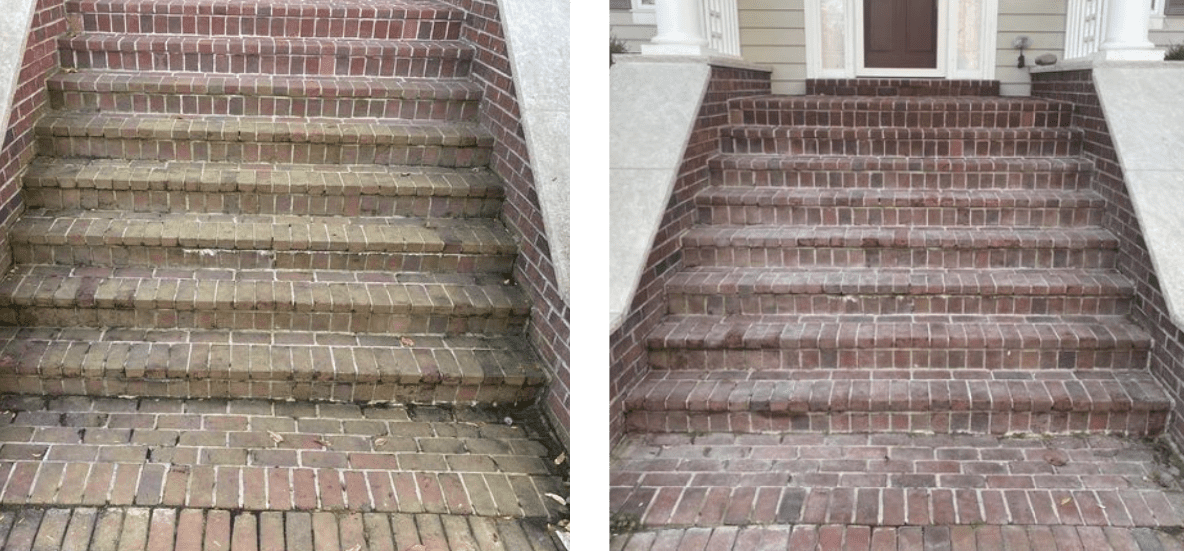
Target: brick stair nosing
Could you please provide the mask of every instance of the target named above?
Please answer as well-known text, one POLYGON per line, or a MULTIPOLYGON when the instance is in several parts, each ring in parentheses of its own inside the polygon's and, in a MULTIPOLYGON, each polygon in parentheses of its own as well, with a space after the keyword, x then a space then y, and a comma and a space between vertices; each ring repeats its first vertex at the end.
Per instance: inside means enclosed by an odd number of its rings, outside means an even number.
POLYGON ((807 95, 857 96, 891 96, 895 97, 936 96, 946 97, 955 96, 985 96, 990 97, 999 96, 1000 84, 999 80, 964 80, 880 78, 858 78, 854 79, 806 79, 807 95))
POLYGON ((929 96, 904 97, 852 96, 768 96, 739 98, 729 102, 729 119, 732 124, 795 126, 950 128, 1017 128, 1069 126, 1073 113, 1072 104, 1037 98, 1015 98, 963 96, 955 97, 929 96))
POLYGON ((0 363, 6 372, 0 376, 0 392, 46 395, 126 396, 188 398, 244 398, 473 405, 516 404, 529 403, 548 379, 543 370, 518 337, 445 337, 413 334, 395 335, 284 331, 45 328, 0 328, 0 363))
POLYGON ((71 73, 57 73, 47 81, 52 106, 56 109, 157 114, 274 116, 283 117, 326 117, 474 121, 481 90, 468 79, 428 79, 303 75, 299 76, 184 73, 146 73, 99 70, 83 70, 71 73))
POLYGON ((1123 315, 1128 312, 1135 285, 1127 278, 1108 270, 955 270, 933 269, 763 269, 702 267, 677 272, 666 284, 669 314, 749 315, 866 313, 871 315, 929 313, 1006 315, 1010 314, 1123 315))
POLYGON ((829 155, 935 157, 1062 157, 1080 154, 1082 146, 1082 131, 1074 128, 904 128, 776 126, 766 125, 728 125, 720 129, 722 153, 751 154, 829 155))
POLYGON ((630 428, 644 432, 737 432, 792 431, 860 433, 885 431, 992 434, 1059 434, 1083 432, 1145 436, 1163 431, 1172 401, 1150 373, 1143 370, 1051 370, 1000 371, 978 370, 900 370, 874 374, 859 370, 714 371, 654 370, 624 399, 630 428))
POLYGON ((439 40, 386 40, 331 38, 285 38, 242 36, 219 37, 155 34, 87 33, 59 38, 58 43, 62 66, 68 69, 110 69, 127 71, 199 72, 237 74, 390 76, 434 78, 462 78, 468 76, 474 51, 472 47, 459 41, 439 40))
POLYGON ((464 11, 440 2, 400 2, 384 3, 361 0, 309 2, 271 0, 263 4, 241 0, 199 0, 185 4, 165 3, 153 0, 98 1, 94 0, 68 0, 65 4, 67 14, 74 20, 75 29, 90 32, 187 34, 223 36, 325 37, 391 39, 458 39, 464 22, 464 11))
POLYGON ((529 315, 529 303, 521 289, 501 283, 462 282, 446 278, 436 282, 423 276, 403 280, 397 274, 259 270, 179 270, 139 268, 106 268, 35 266, 21 265, 0 282, 0 324, 11 326, 54 326, 280 330, 376 333, 426 333, 455 335, 471 333, 514 334, 522 330, 529 315))
POLYGON ((911 189, 995 190, 1052 189, 1076 190, 1089 188, 1094 168, 1093 162, 1078 158, 1034 157, 1005 158, 1001 157, 921 158, 894 156, 840 156, 753 154, 717 154, 708 159, 713 185, 779 186, 809 188, 911 189))

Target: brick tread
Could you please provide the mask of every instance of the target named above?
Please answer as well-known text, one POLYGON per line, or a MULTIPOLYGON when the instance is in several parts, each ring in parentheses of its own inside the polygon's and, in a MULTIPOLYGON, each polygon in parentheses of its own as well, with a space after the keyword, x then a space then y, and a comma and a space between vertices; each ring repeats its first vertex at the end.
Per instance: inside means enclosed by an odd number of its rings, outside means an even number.
POLYGON ((838 313, 895 314, 917 313, 1006 314, 1125 314, 1130 306, 1126 302, 1134 293, 1133 282, 1110 270, 988 270, 906 269, 796 269, 699 267, 674 274, 666 285, 670 313, 732 315, 838 313))
POLYGON ((806 225, 953 226, 957 225, 1031 227, 1100 226, 1105 200, 1095 193, 1087 191, 1036 190, 917 190, 844 188, 834 189, 786 188, 739 186, 713 186, 698 194, 694 200, 700 211, 699 222, 705 224, 801 224, 806 225))
POLYGON ((806 79, 807 94, 814 95, 863 96, 940 96, 945 97, 956 96, 999 96, 1000 84, 999 80, 957 80, 935 79, 883 78, 858 78, 854 79, 806 79))
POLYGON ((529 312, 529 301, 520 289, 495 281, 449 277, 433 278, 431 274, 402 275, 388 272, 345 272, 329 271, 200 269, 196 270, 18 265, 0 284, 0 324, 24 326, 74 325, 87 327, 194 328, 269 329, 403 334, 408 333, 460 334, 471 333, 512 334, 522 329, 529 312))
POLYGON ((7 505, 88 506, 152 506, 238 509, 254 511, 329 511, 422 513, 548 519, 558 518, 563 508, 543 494, 560 492, 561 481, 550 472, 548 449, 522 427, 502 424, 498 414, 466 409, 244 400, 207 400, 5 397, 5 423, 0 450, 0 467, 8 476, 0 501, 7 505))
POLYGON ((642 526, 675 528, 768 524, 830 524, 856 526, 1000 526, 1005 525, 1153 527, 1169 527, 1180 524, 1184 501, 1178 488, 1165 489, 1153 481, 1160 465, 1153 445, 1135 439, 1101 435, 1030 438, 975 435, 866 434, 707 434, 696 435, 660 434, 632 436, 622 448, 629 454, 615 461, 610 498, 618 515, 631 517, 642 526))
POLYGON ((1100 228, 1070 228, 1058 229, 1036 228, 952 227, 896 227, 844 228, 785 226, 730 226, 716 225, 692 228, 685 236, 684 243, 691 246, 707 246, 718 244, 753 247, 758 246, 897 247, 923 247, 962 248, 1055 246, 1070 247, 1113 248, 1117 246, 1113 234, 1100 228))
POLYGON ((528 403, 547 377, 523 340, 513 337, 413 335, 372 335, 349 333, 287 331, 98 329, 74 328, 4 328, 0 330, 0 362, 6 373, 0 376, 0 390, 25 394, 202 398, 238 398, 316 400, 351 402, 390 402, 408 404, 478 404, 483 405, 528 403))
POLYGON ((1070 128, 920 128, 896 127, 829 127, 750 125, 727 125, 720 128, 721 150, 725 153, 781 154, 790 155, 829 155, 941 157, 1062 157, 1080 153, 1082 130, 1070 128))
POLYGON ((644 529, 611 536, 610 551, 658 551, 675 548, 690 551, 748 551, 766 543, 770 549, 821 550, 836 549, 845 542, 850 548, 892 551, 919 551, 933 549, 957 549, 961 551, 993 551, 1001 549, 1050 549, 1062 544, 1068 549, 1120 549, 1130 551, 1184 551, 1184 544, 1173 529, 1085 526, 1011 525, 959 526, 939 525, 892 527, 883 526, 784 524, 762 524, 750 526, 644 529))
POLYGON ((461 549, 496 548, 504 543, 509 548, 527 551, 556 551, 561 550, 542 519, 521 519, 463 515, 321 511, 242 511, 238 509, 106 506, 102 507, 42 508, 38 507, 0 508, 0 541, 11 541, 13 548, 28 549, 36 542, 44 545, 34 549, 60 549, 72 551, 100 551, 142 549, 151 541, 151 551, 193 551, 199 549, 233 551, 313 551, 314 541, 327 545, 340 545, 339 549, 402 550, 421 548, 461 549))
POLYGON ((469 66, 474 54, 473 47, 456 40, 389 40, 333 38, 174 35, 164 34, 86 33, 81 35, 61 37, 58 41, 63 67, 78 69, 92 68, 131 71, 199 72, 244 74, 390 76, 441 78, 463 78, 469 74, 469 66))
POLYGON ((912 314, 883 315, 857 314, 809 315, 720 316, 702 315, 667 316, 647 338, 651 348, 711 349, 716 348, 765 349, 792 348, 922 348, 941 347, 1015 351, 1027 349, 1051 350, 1065 345, 1084 349, 1147 349, 1150 345, 1150 335, 1121 316, 1091 316, 912 314))
POLYGON ((468 79, 431 79, 396 77, 345 76, 175 73, 84 70, 51 76, 47 82, 55 108, 63 109, 118 112, 268 116, 422 119, 427 120, 475 120, 476 106, 482 91, 468 79))
POLYGON ((739 98, 729 103, 731 123, 736 124, 855 127, 990 128, 1069 127, 1073 111, 1072 104, 1037 98, 1021 98, 954 96, 881 97, 877 96, 767 96, 739 98))
POLYGON ((1092 162, 1077 158, 1009 158, 977 157, 955 158, 916 158, 896 156, 847 156, 731 154, 719 154, 708 160, 715 185, 783 186, 799 188, 922 189, 969 190, 1040 189, 1086 189, 1094 168, 1092 162))

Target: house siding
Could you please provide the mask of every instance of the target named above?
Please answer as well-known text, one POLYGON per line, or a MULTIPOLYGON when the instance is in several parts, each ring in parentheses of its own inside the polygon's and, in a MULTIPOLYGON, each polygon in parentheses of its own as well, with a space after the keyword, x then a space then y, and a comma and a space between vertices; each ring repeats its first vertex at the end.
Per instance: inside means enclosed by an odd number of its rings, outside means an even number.
POLYGON ((632 13, 627 10, 612 9, 610 13, 610 19, 611 37, 624 41, 630 53, 639 53, 641 44, 646 43, 656 35, 656 26, 652 24, 638 24, 634 22, 632 13))
POLYGON ((1064 54, 1064 48, 1067 4, 1066 0, 999 0, 999 12, 996 57, 996 72, 995 79, 1000 81, 1000 90, 1003 95, 1030 95, 1031 81, 1029 69, 1017 67, 1019 51, 1011 46, 1018 36, 1029 36, 1033 45, 1024 52, 1028 66, 1033 65, 1036 57, 1048 53, 1055 54, 1059 60, 1064 54))
POLYGON ((738 5, 742 57, 747 61, 763 65, 772 70, 772 92, 779 94, 805 94, 806 63, 805 14, 803 0, 739 0, 738 5))

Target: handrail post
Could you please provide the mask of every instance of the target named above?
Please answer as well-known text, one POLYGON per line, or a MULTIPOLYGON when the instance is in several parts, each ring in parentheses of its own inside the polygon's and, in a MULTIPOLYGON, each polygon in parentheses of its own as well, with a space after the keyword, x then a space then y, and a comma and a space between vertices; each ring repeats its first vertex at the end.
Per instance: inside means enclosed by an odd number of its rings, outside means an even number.
POLYGON ((657 35, 649 43, 640 45, 642 54, 651 55, 709 55, 708 43, 704 34, 699 0, 656 0, 657 35))

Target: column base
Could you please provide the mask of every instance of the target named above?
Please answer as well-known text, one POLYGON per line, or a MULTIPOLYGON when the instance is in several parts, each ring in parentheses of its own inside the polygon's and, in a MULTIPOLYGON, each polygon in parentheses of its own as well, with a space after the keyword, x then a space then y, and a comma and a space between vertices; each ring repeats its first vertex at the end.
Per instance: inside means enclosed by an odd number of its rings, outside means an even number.
POLYGON ((646 55, 672 55, 695 56, 706 56, 715 53, 704 45, 671 43, 665 44, 650 44, 641 44, 641 54, 646 55))
POLYGON ((1165 52, 1161 50, 1142 48, 1137 49, 1103 49, 1094 54, 1094 59, 1098 61, 1163 61, 1165 52))

